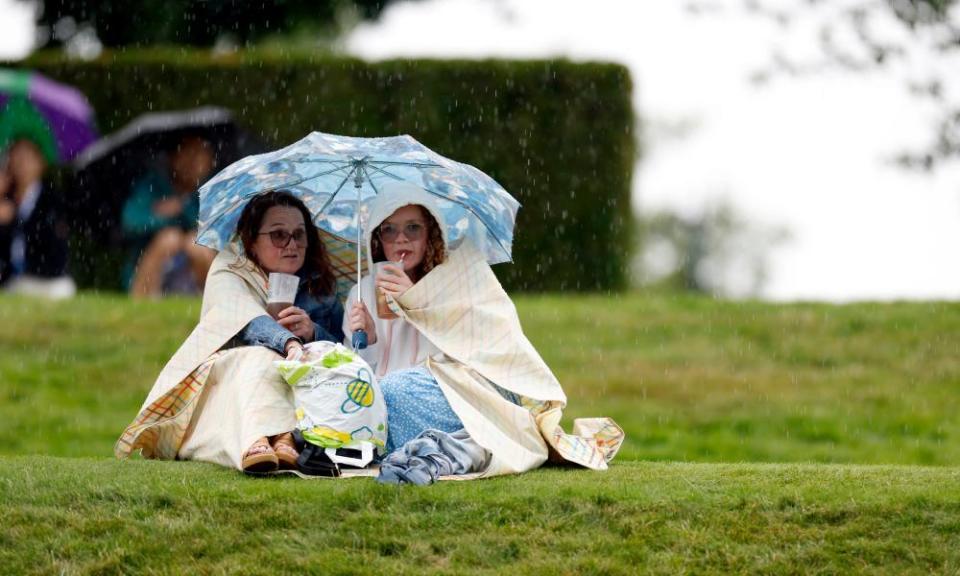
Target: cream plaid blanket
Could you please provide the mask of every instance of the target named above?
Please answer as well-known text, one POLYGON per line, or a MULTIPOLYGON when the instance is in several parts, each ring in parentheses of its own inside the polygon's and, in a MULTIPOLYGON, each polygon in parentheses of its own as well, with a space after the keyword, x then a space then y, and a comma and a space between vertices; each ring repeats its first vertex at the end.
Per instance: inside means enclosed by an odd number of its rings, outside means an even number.
POLYGON ((135 419, 125 430, 115 445, 114 451, 117 458, 124 458, 139 449, 146 458, 175 459, 182 443, 213 365, 219 357, 218 351, 254 318, 266 313, 266 279, 256 266, 246 259, 238 258, 238 246, 230 245, 218 254, 211 267, 205 288, 199 323, 162 370, 135 419))

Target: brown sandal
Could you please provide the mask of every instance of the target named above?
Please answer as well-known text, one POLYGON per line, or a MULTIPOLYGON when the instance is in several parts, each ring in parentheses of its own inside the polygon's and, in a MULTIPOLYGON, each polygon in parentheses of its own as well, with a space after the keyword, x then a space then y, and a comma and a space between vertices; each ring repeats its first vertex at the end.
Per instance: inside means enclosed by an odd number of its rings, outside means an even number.
POLYGON ((272 446, 278 460, 278 465, 281 470, 293 470, 297 469, 297 460, 299 456, 290 432, 273 437, 272 446))
POLYGON ((262 438, 253 443, 243 457, 241 465, 244 472, 262 473, 277 470, 279 461, 277 455, 269 444, 266 438, 262 438))

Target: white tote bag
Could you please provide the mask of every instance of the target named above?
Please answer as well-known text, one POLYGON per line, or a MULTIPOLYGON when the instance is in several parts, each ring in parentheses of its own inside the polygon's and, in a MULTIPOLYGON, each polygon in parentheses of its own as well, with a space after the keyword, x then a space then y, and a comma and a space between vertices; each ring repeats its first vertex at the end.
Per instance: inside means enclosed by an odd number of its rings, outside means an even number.
POLYGON ((274 362, 283 379, 293 387, 297 424, 305 440, 325 448, 344 448, 361 449, 364 442, 372 443, 382 454, 387 436, 387 412, 381 390, 371 368, 360 356, 338 343, 320 341, 305 345, 305 355, 300 360, 279 360, 274 362))

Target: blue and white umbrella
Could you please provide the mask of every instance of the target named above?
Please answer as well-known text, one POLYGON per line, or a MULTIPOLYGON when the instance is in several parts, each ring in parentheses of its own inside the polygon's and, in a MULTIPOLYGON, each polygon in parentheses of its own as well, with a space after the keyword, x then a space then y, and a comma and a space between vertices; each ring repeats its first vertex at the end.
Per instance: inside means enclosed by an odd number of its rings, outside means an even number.
POLYGON ((359 246, 362 227, 367 217, 366 203, 374 197, 384 183, 393 180, 413 183, 434 195, 446 229, 449 243, 454 246, 467 237, 473 238, 492 264, 510 261, 515 220, 519 203, 492 178, 472 166, 454 161, 435 153, 408 135, 378 138, 347 137, 314 132, 296 143, 276 151, 244 158, 227 167, 201 187, 198 243, 219 250, 232 240, 241 211, 251 198, 268 190, 288 189, 306 204, 319 228, 341 240, 359 246))

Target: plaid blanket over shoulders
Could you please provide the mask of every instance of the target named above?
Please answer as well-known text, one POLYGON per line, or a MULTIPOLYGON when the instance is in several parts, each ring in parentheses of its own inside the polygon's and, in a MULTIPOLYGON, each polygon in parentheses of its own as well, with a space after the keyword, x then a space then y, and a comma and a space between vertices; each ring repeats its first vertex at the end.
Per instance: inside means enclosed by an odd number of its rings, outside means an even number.
POLYGON ((113 450, 118 458, 126 458, 139 449, 146 458, 175 459, 213 364, 219 357, 218 351, 254 318, 266 313, 266 279, 257 267, 240 255, 240 248, 235 244, 231 244, 217 255, 211 267, 205 288, 199 323, 161 371, 136 417, 120 436, 113 450))

